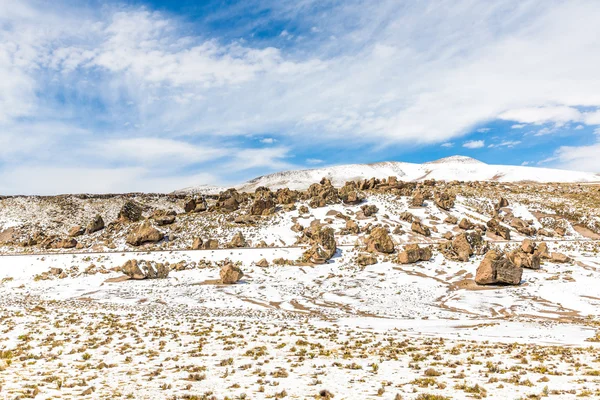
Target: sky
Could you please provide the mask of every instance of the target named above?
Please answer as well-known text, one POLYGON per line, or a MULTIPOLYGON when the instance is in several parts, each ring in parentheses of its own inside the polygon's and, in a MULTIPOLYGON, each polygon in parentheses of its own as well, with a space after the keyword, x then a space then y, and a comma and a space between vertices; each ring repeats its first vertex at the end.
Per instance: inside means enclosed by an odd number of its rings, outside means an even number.
POLYGON ((521 165, 600 172, 600 3, 596 0, 425 0, 417 2, 410 0, 231 0, 181 1, 0 0, 0 195, 77 193, 164 192, 201 184, 226 186, 275 171, 342 164, 387 161, 425 162, 452 155, 469 156, 491 164, 521 165))

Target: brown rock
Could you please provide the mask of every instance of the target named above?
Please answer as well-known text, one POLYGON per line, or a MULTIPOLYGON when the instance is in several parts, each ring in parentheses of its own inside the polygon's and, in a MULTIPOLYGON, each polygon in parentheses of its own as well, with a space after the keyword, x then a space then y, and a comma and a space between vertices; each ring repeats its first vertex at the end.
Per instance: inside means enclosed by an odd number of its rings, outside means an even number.
POLYGON ((422 192, 418 190, 413 194, 410 204, 413 207, 422 207, 424 202, 425 198, 422 192))
POLYGON ((88 225, 86 229, 86 234, 91 234, 103 229, 105 228, 104 222, 101 216, 97 215, 88 225))
POLYGON ((269 265, 268 261, 264 258, 263 258, 257 262, 256 263, 257 266, 265 268, 269 266, 269 265))
POLYGON ((455 216, 450 215, 444 220, 444 224, 445 223, 453 225, 457 224, 458 220, 455 216))
POLYGON ((550 257, 547 244, 545 242, 541 242, 537 247, 534 252, 534 254, 538 255, 540 258, 545 259, 549 259, 550 257))
POLYGON ((145 221, 140 224, 133 228, 133 229, 127 237, 126 242, 133 246, 137 246, 141 245, 145 243, 154 243, 158 242, 164 238, 164 234, 151 225, 148 221, 145 221))
POLYGON ((372 265, 377 263, 377 257, 371 254, 367 253, 359 253, 356 259, 356 263, 361 266, 365 266, 372 265))
POLYGON ((398 254, 397 262, 401 264, 406 264, 415 263, 419 261, 429 261, 432 256, 432 252, 430 247, 426 247, 420 248, 417 243, 404 246, 404 250, 398 254))
POLYGON ((499 236, 500 236, 506 240, 510 240, 510 232, 509 228, 502 225, 500 223, 497 218, 492 218, 494 219, 489 220, 486 225, 491 232, 499 236))
POLYGON ((345 183, 345 184, 339 191, 339 196, 344 204, 353 205, 360 204, 364 198, 359 191, 356 182, 350 181, 345 183))
POLYGON ((367 251, 370 252, 393 253, 395 249, 395 246, 387 230, 381 227, 377 227, 372 230, 370 234, 365 241, 367 247, 367 251))
POLYGON ((139 222, 142 218, 142 214, 143 210, 141 205, 134 201, 128 199, 121 208, 118 215, 118 220, 125 223, 134 222, 139 222))
POLYGON ((569 257, 562 253, 557 252, 553 252, 550 254, 550 258, 552 262, 557 263, 568 263, 572 260, 569 257))
POLYGON ((202 239, 203 238, 197 237, 193 240, 192 246, 192 250, 198 250, 202 249, 203 243, 204 243, 202 239))
POLYGON ((449 210, 453 207, 454 207, 455 200, 455 196, 449 194, 449 193, 445 192, 435 193, 434 200, 435 204, 440 208, 445 210, 449 210))
POLYGON ((85 233, 85 229, 81 226, 80 225, 76 225, 69 229, 68 235, 71 237, 78 237, 84 234, 85 233))
POLYGON ((502 283, 517 285, 520 283, 523 270, 512 263, 503 255, 492 250, 487 253, 477 269, 475 279, 476 283, 483 285, 489 284, 502 283))
POLYGON ((531 269, 540 269, 540 258, 538 255, 525 253, 521 250, 515 250, 507 255, 511 262, 518 267, 526 268, 531 269))
POLYGON ((222 267, 220 271, 220 280, 222 284, 234 284, 238 282, 244 275, 241 269, 233 264, 229 263, 222 267))
POLYGON ((378 212, 378 208, 374 205, 365 205, 360 208, 365 216, 365 217, 369 217, 377 213, 378 212))
POLYGON ((473 223, 469 220, 467 218, 463 218, 458 224, 459 228, 466 230, 470 230, 474 228, 475 227, 473 223))
POLYGON ((77 246, 78 242, 73 238, 68 238, 66 239, 62 239, 57 242, 53 243, 53 247, 59 249, 69 249, 74 248, 77 246))
POLYGON ((522 251, 528 254, 533 254, 536 248, 536 243, 529 239, 524 239, 521 246, 522 251))
POLYGON ((121 268, 121 272, 133 279, 139 280, 144 279, 164 279, 168 277, 169 273, 169 266, 162 263, 158 263, 153 261, 143 260, 138 261, 138 260, 133 259, 127 261, 121 268))
POLYGON ((152 219, 156 222, 157 225, 162 226, 169 225, 174 223, 176 218, 176 211, 155 210, 152 215, 152 219))
POLYGON ((419 221, 413 221, 411 226, 411 230, 424 236, 430 236, 431 232, 429 228, 421 222, 419 221))
POLYGON ((502 208, 508 207, 509 205, 509 204, 508 200, 502 197, 501 197, 497 204, 496 204, 495 208, 496 210, 500 210, 502 208))
POLYGON ((219 248, 219 244, 217 240, 215 239, 208 239, 204 241, 202 245, 202 249, 207 250, 214 250, 219 248))
POLYGON ((229 241, 228 247, 233 248, 237 248, 248 247, 248 244, 243 234, 241 234, 243 233, 238 231, 233 237, 230 242, 229 241))

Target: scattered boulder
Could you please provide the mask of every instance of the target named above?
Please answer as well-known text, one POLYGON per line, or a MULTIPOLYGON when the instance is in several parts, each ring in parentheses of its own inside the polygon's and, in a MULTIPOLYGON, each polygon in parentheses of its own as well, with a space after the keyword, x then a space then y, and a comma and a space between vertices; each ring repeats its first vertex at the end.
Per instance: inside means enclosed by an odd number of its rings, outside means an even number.
POLYGON ((216 207, 221 210, 227 212, 232 212, 238 210, 240 205, 244 200, 243 196, 234 189, 232 188, 227 190, 220 193, 217 200, 216 207))
POLYGON ((139 246, 146 243, 155 243, 160 241, 164 238, 164 234, 154 227, 147 221, 145 221, 133 228, 133 229, 127 237, 126 242, 133 246, 139 246))
POLYGON ((169 225, 174 223, 176 218, 176 211, 155 210, 152 215, 152 219, 156 222, 157 225, 162 226, 169 225))
POLYGON ((86 229, 86 234, 91 234, 103 229, 104 229, 105 225, 104 226, 104 221, 100 215, 97 215, 88 225, 86 229))
POLYGON ((256 263, 257 266, 265 268, 269 266, 269 265, 268 261, 264 258, 263 258, 257 262, 256 263))
POLYGON ((350 181, 345 183, 345 184, 339 191, 339 196, 343 203, 350 205, 355 205, 359 204, 363 201, 364 197, 359 191, 357 185, 355 181, 350 181))
POLYGON ((492 250, 487 253, 477 269, 476 273, 475 282, 480 285, 495 284, 501 283, 505 284, 516 285, 520 284, 522 276, 523 269, 514 265, 505 255, 492 250))
POLYGON ((503 197, 501 197, 497 204, 496 202, 495 209, 496 211, 500 210, 502 208, 508 207, 509 205, 509 204, 508 200, 503 197))
POLYGON ((121 268, 121 272, 122 272, 129 277, 136 280, 147 279, 163 279, 168 277, 170 269, 168 265, 147 260, 140 260, 130 259, 121 268))
POLYGON ((78 242, 73 238, 65 238, 53 243, 52 247, 58 249, 69 249, 74 248, 77 246, 78 242))
POLYGON ((534 251, 534 254, 538 255, 541 259, 549 259, 550 257, 547 244, 545 242, 541 242, 534 251))
POLYGON ((532 226, 526 222, 519 218, 513 217, 510 221, 510 225, 514 228, 520 233, 527 236, 532 236, 536 234, 537 230, 532 226))
POLYGON ((385 228, 381 227, 375 227, 371 232, 369 236, 365 239, 365 243, 367 247, 367 252, 393 253, 395 249, 395 246, 388 232, 385 228))
POLYGON ((436 205, 440 208, 446 210, 450 210, 453 206, 454 208, 455 200, 455 196, 448 194, 450 193, 444 192, 439 192, 434 195, 434 201, 436 205))
POLYGON ((238 282, 244 275, 243 271, 238 267, 230 263, 228 263, 221 268, 220 273, 220 282, 223 284, 234 284, 238 282))
POLYGON ((466 230, 470 230, 474 228, 475 227, 474 223, 467 219, 468 218, 464 218, 458 223, 459 228, 466 230))
POLYGON ((121 208, 118 215, 118 220, 125 223, 136 222, 140 221, 142 219, 142 215, 143 209, 141 205, 136 202, 131 200, 127 200, 121 208))
POLYGON ((361 209, 365 217, 369 217, 375 214, 379 211, 377 207, 374 205, 365 205, 361 207, 361 209))
POLYGON ((424 236, 431 236, 431 232, 430 228, 425 225, 420 221, 413 221, 411 226, 411 230, 424 236))
POLYGON ((234 248, 248 247, 248 244, 243 234, 241 234, 243 233, 238 231, 233 237, 229 243, 227 247, 234 248))
POLYGON ((215 239, 208 239, 202 242, 201 248, 204 250, 214 250, 219 248, 219 242, 215 239))
POLYGON ((453 225, 455 225, 459 222, 458 221, 457 217, 450 215, 442 222, 453 225))
POLYGON ((462 233, 453 238, 451 242, 445 242, 440 245, 440 251, 444 256, 447 259, 454 261, 467 262, 473 254, 481 255, 488 251, 488 243, 483 238, 479 231, 475 231, 473 232, 468 232, 462 233))
POLYGON ((531 269, 540 269, 540 258, 538 255, 525 253, 521 249, 517 249, 517 250, 510 252, 507 256, 513 264, 514 264, 518 267, 526 268, 531 269))
POLYGON ((571 258, 566 255, 562 253, 557 252, 554 252, 550 253, 550 260, 555 263, 567 263, 571 262, 571 258))
POLYGON ((264 187, 259 187, 255 192, 255 200, 250 209, 250 214, 256 216, 260 216, 273 214, 275 211, 275 197, 273 193, 269 189, 264 187))
POLYGON ((276 193, 276 199, 278 204, 288 205, 292 205, 293 204, 297 201, 299 196, 297 191, 290 190, 289 188, 281 188, 283 189, 278 189, 276 193))
POLYGON ((80 225, 76 225, 69 229, 68 234, 71 237, 78 237, 84 234, 85 233, 85 229, 81 226, 80 225))
POLYGON ((201 250, 204 243, 202 239, 203 238, 197 237, 193 240, 192 246, 192 250, 201 250))
POLYGON ((401 264, 406 264, 415 263, 421 261, 429 261, 432 257, 432 252, 430 247, 421 247, 417 244, 411 244, 404 246, 404 250, 398 254, 397 262, 401 264))
POLYGON ((567 229, 561 226, 558 226, 554 229, 557 235, 558 234, 560 236, 565 236, 567 231, 565 230, 567 229))
POLYGON ((417 190, 418 191, 415 191, 411 199, 410 204, 413 207, 422 207, 424 203, 425 197, 421 191, 417 190))
POLYGON ((524 240, 521 245, 521 249, 524 253, 529 254, 534 254, 534 253, 536 249, 536 243, 529 239, 524 239, 524 240))
POLYGON ((329 179, 323 178, 318 184, 316 183, 311 185, 306 192, 306 195, 309 200, 310 207, 315 208, 323 207, 329 204, 333 204, 338 202, 339 198, 338 192, 329 179))
POLYGON ((359 253, 356 259, 356 263, 361 266, 365 266, 372 265, 377 263, 377 257, 369 253, 359 253))
POLYGON ((337 243, 336 245, 334 230, 330 227, 325 227, 318 223, 312 223, 310 229, 305 229, 304 233, 311 246, 308 250, 303 253, 302 261, 317 264, 322 264, 326 262, 334 256, 337 250, 337 243))
POLYGON ((510 240, 510 229, 500 224, 499 220, 495 218, 490 219, 486 224, 489 230, 493 233, 505 239, 506 240, 510 240))
POLYGON ((346 225, 344 231, 344 233, 348 234, 352 234, 356 235, 359 234, 360 230, 358 223, 353 220, 350 219, 346 221, 346 225))

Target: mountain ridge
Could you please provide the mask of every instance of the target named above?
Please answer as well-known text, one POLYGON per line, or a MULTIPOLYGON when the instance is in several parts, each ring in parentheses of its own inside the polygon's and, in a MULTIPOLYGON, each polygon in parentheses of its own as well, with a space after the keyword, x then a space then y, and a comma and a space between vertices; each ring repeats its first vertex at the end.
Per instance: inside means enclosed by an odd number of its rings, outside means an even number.
MULTIPOLYGON (((553 182, 560 183, 583 183, 600 182, 600 174, 589 172, 522 166, 488 164, 467 156, 456 155, 419 164, 397 161, 388 161, 366 164, 346 164, 317 168, 281 171, 254 178, 233 187, 240 191, 251 192, 262 186, 268 187, 274 190, 286 187, 292 189, 302 190, 324 177, 330 179, 334 186, 342 186, 346 181, 395 176, 400 180, 411 181, 419 181, 427 179, 443 180, 517 182, 527 181, 545 183, 553 182)), ((206 186, 197 186, 179 190, 174 193, 198 193, 209 194, 210 188, 206 186)), ((222 188, 214 187, 215 191, 222 188)))

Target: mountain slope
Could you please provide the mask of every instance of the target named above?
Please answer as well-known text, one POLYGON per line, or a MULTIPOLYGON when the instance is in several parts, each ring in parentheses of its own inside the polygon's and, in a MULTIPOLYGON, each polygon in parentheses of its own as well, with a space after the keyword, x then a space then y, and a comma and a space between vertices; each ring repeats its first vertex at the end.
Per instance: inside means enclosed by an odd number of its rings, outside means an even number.
MULTIPOLYGON (((371 164, 352 164, 313 169, 285 171, 261 176, 236 186, 237 190, 251 192, 257 188, 263 186, 275 189, 286 187, 299 190, 305 189, 311 184, 317 182, 324 177, 330 179, 335 186, 341 186, 345 181, 396 176, 403 181, 419 181, 427 179, 446 180, 515 182, 522 181, 572 183, 583 182, 600 182, 600 174, 595 173, 532 167, 501 165, 490 165, 469 157, 459 156, 453 156, 421 164, 389 161, 371 164)), ((195 192, 194 188, 188 188, 178 192, 195 192)))

